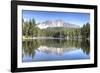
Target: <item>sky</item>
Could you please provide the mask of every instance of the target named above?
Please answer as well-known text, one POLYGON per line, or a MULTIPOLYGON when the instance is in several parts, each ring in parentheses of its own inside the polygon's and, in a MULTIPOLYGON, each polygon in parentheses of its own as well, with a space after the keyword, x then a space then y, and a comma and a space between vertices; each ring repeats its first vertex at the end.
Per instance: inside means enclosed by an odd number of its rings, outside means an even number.
POLYGON ((24 21, 28 21, 33 18, 35 19, 36 23, 43 22, 47 20, 52 20, 50 21, 58 20, 60 20, 58 19, 65 21, 63 22, 75 24, 81 27, 82 26, 84 25, 82 24, 87 24, 85 23, 90 22, 90 13, 81 13, 77 12, 79 13, 71 12, 60 12, 46 11, 41 11, 27 10, 23 10, 22 13, 22 19, 23 17, 24 21))

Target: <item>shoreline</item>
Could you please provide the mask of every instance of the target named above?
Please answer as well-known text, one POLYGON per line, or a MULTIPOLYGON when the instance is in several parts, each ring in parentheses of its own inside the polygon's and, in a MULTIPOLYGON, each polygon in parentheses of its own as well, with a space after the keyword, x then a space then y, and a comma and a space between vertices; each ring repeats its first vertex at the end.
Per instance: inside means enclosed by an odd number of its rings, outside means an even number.
POLYGON ((25 40, 29 40, 33 39, 31 40, 40 39, 52 39, 57 40, 55 39, 67 40, 82 40, 82 38, 73 38, 75 39, 71 38, 66 38, 68 37, 64 38, 60 38, 48 37, 27 37, 27 38, 23 36, 22 39, 25 40))

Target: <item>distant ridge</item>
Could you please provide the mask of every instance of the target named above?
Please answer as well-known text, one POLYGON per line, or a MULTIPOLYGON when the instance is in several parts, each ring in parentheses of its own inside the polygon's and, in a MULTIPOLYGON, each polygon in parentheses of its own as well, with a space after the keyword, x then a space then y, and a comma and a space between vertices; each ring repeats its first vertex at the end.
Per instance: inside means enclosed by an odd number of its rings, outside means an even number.
POLYGON ((56 20, 52 21, 48 20, 41 23, 38 23, 37 27, 41 29, 44 29, 50 27, 59 27, 72 28, 81 28, 77 25, 73 24, 64 22, 63 20, 56 20))

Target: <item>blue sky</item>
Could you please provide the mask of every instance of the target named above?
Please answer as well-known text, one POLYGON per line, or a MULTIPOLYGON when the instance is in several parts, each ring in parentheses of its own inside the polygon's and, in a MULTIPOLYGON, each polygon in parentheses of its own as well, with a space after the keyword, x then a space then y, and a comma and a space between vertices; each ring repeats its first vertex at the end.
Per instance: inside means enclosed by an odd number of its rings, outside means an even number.
POLYGON ((84 24, 87 24, 85 23, 90 22, 90 13, 82 13, 68 12, 58 12, 48 11, 50 12, 46 11, 37 11, 31 10, 33 11, 29 10, 23 10, 22 13, 23 18, 26 22, 27 21, 33 18, 35 19, 36 23, 43 22, 47 20, 56 20, 60 19, 66 22, 74 24, 81 26, 84 24))

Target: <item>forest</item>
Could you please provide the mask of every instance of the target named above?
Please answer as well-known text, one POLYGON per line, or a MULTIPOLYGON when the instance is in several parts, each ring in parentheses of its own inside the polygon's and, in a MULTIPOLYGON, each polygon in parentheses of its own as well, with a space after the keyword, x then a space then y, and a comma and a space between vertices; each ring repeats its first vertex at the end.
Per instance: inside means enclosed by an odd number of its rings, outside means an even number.
POLYGON ((33 19, 35 18, 31 19, 28 21, 26 21, 22 20, 23 25, 22 26, 22 34, 24 38, 28 38, 39 37, 48 37, 57 38, 72 39, 83 39, 81 38, 86 39, 90 39, 90 24, 88 22, 85 24, 80 28, 70 28, 58 27, 50 28, 50 27, 45 29, 41 29, 35 26, 37 25, 35 19, 33 19))

